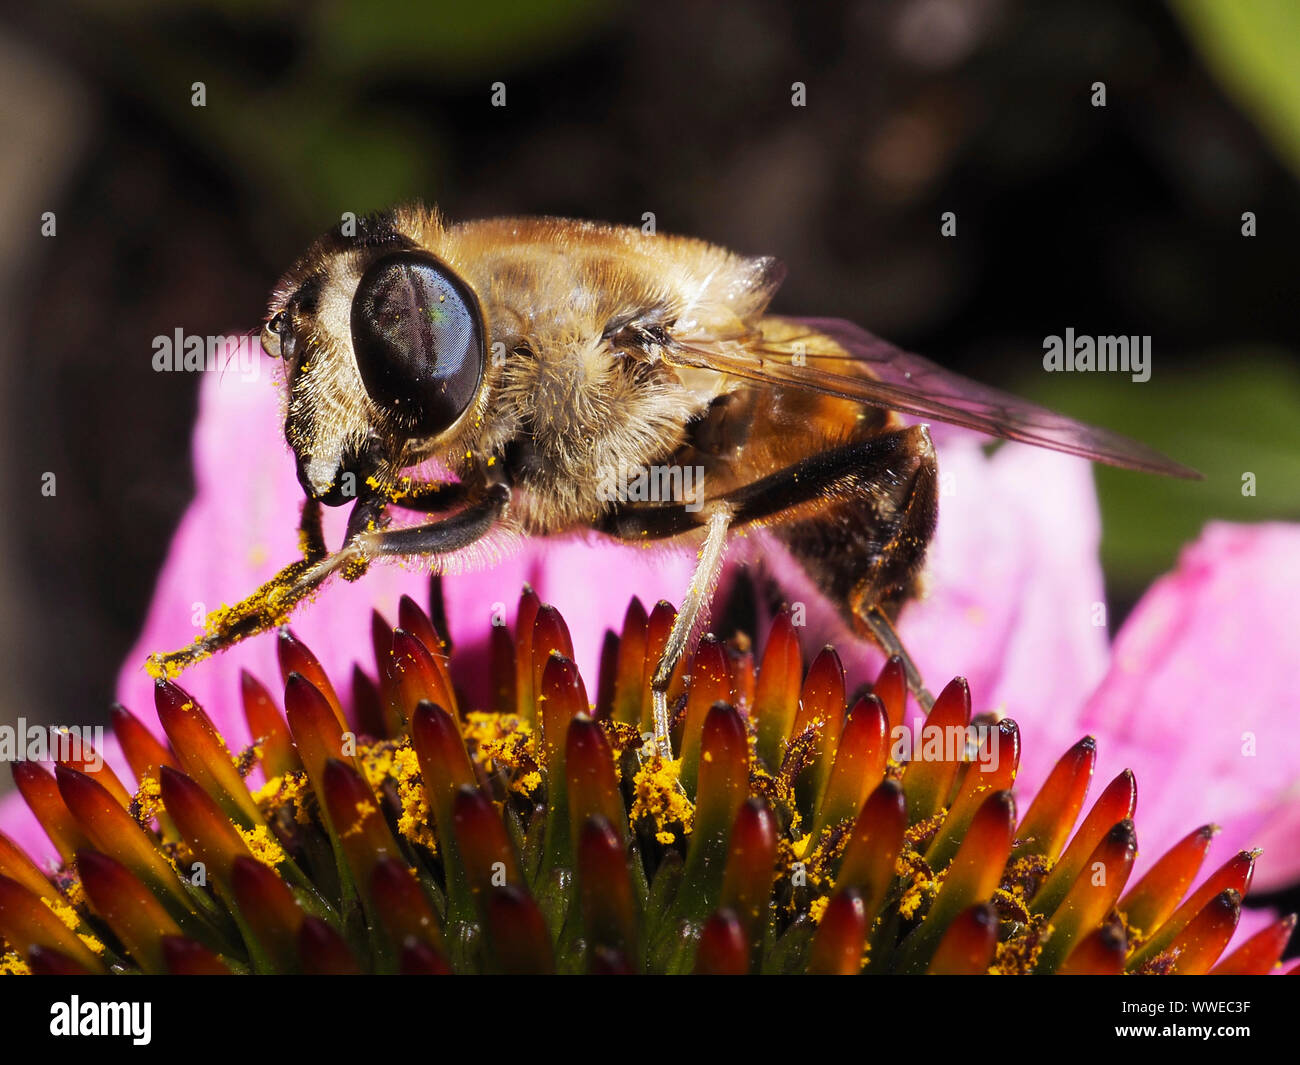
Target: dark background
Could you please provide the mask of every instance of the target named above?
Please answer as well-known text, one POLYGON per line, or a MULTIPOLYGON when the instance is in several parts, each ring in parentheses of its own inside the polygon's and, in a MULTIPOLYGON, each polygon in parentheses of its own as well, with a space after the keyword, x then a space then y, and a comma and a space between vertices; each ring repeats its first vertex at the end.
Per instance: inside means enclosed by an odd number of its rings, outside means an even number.
MULTIPOLYGON (((1143 438, 1211 475, 1198 487, 1100 471, 1113 624, 1207 519, 1300 518, 1300 337, 1296 322, 1298 88, 1279 68, 1277 23, 1249 24, 1251 4, 1218 4, 1224 24, 1206 23, 1200 0, 1167 5, 1116 0, 925 0, 717 5, 668 0, 643 6, 582 0, 502 4, 162 2, 85 2, 12 6, 0 12, 0 175, 0 281, 4 490, 0 717, 91 717, 110 702, 115 671, 141 623, 154 576, 191 489, 188 449, 199 377, 151 371, 151 339, 160 333, 223 334, 258 325, 269 287, 306 242, 340 218, 419 196, 457 219, 501 213, 554 213, 636 224, 652 210, 661 230, 689 233, 788 262, 778 311, 847 317, 938 361, 1143 438), (1155 366, 1149 384, 1042 373, 1042 338, 1070 327, 1092 334, 1152 334, 1155 366), (1239 16, 1258 53, 1222 52, 1239 16), (57 212, 57 238, 40 237, 40 212, 57 212), (957 238, 940 237, 941 212, 957 212, 957 238), (1241 471, 1258 473, 1259 495, 1242 498, 1241 471), (39 495, 42 472, 58 473, 57 497, 39 495), (1259 236, 1240 235, 1244 210, 1257 213, 1259 236), (489 106, 495 81, 507 84, 507 107, 489 106), (194 81, 206 83, 207 107, 190 106, 194 81), (807 107, 790 105, 794 81, 806 83, 807 107), (1096 81, 1106 83, 1107 107, 1089 103, 1096 81)), ((1270 19, 1287 7, 1260 0, 1270 19)))

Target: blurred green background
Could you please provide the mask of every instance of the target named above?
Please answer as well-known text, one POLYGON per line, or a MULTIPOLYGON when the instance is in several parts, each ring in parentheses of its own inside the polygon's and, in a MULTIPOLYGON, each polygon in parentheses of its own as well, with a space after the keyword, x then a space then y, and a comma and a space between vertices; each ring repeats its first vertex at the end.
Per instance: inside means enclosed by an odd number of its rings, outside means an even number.
POLYGON ((1300 516, 1300 331, 1296 327, 1296 249, 1300 244, 1300 4, 1287 0, 1140 2, 1129 0, 922 0, 714 5, 672 0, 640 5, 603 0, 489 3, 83 0, 0 10, 0 137, 5 145, 0 203, 0 291, 8 326, 0 340, 5 471, 2 662, 10 681, 0 718, 51 706, 102 707, 146 606, 152 578, 191 490, 188 450, 198 379, 150 371, 151 337, 172 332, 221 333, 256 326, 270 285, 306 242, 340 218, 418 196, 458 218, 507 213, 554 213, 634 223, 653 210, 661 227, 784 258, 791 272, 774 308, 785 313, 844 316, 947 365, 1144 439, 1208 474, 1200 485, 1099 470, 1113 624, 1209 518, 1257 521, 1300 516), (1046 375, 1041 368, 1043 337, 1071 326, 1081 333, 1153 335, 1153 378, 1138 388, 1121 376, 1046 375), (31 502, 44 470, 61 471, 57 498, 31 502), (40 212, 57 212, 57 239, 39 236, 40 212), (958 214, 957 239, 939 236, 941 212, 958 214), (1242 237, 1241 212, 1255 212, 1259 235, 1242 237), (1107 107, 1090 106, 1093 83, 1106 83, 1107 107), (507 107, 489 105, 494 82, 506 84, 507 107), (793 82, 806 83, 807 106, 791 107, 793 82), (205 83, 206 107, 192 107, 192 83, 205 83), (1242 496, 1245 471, 1257 475, 1257 495, 1242 496))

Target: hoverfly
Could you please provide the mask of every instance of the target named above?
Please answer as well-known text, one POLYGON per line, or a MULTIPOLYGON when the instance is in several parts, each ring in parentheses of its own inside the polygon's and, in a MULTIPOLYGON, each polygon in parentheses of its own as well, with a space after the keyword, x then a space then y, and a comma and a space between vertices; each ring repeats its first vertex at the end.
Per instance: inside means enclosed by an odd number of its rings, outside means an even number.
POLYGON ((1073 420, 954 374, 895 348, 847 321, 767 316, 765 311, 785 272, 774 258, 742 256, 699 240, 555 218, 508 218, 449 225, 435 212, 410 206, 357 221, 355 235, 327 234, 310 247, 274 289, 261 339, 266 353, 283 361, 287 385, 285 433, 305 496, 300 530, 303 555, 249 597, 211 617, 207 633, 190 647, 152 659, 155 672, 172 674, 204 656, 283 622, 295 606, 335 573, 353 581, 378 559, 449 556, 502 528, 533 537, 589 530, 623 541, 695 542, 699 561, 652 682, 657 744, 667 751, 667 685, 706 611, 732 529, 768 525, 857 633, 902 658, 917 698, 929 699, 892 625, 900 606, 913 595, 937 518, 937 459, 925 424, 905 425, 901 415, 935 420, 1140 471, 1181 476, 1197 474, 1132 440, 1073 420), (693 499, 626 499, 602 490, 612 470, 700 469, 700 491, 693 499), (344 543, 331 553, 321 532, 321 506, 351 505, 344 543), (432 516, 419 524, 391 525, 390 507, 432 516))

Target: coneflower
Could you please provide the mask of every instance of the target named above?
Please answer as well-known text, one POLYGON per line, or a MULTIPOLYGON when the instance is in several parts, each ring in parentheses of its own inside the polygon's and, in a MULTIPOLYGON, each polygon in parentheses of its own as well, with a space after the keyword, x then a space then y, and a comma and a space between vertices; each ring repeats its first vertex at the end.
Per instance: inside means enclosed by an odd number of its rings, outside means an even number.
POLYGON ((253 746, 233 753, 201 707, 172 681, 158 682, 155 702, 166 745, 126 709, 114 709, 113 728, 137 782, 132 791, 90 750, 54 765, 14 763, 16 785, 63 859, 52 876, 0 835, 0 929, 9 973, 548 973, 1266 973, 1276 968, 1296 919, 1281 919, 1224 957, 1253 873, 1256 852, 1239 852, 1191 893, 1215 829, 1199 827, 1130 885, 1138 843, 1135 777, 1125 770, 1084 811, 1097 751, 1087 736, 1066 751, 1023 814, 1012 795, 1020 753, 1015 722, 972 713, 970 693, 960 678, 944 688, 923 723, 911 719, 901 664, 890 661, 868 691, 850 696, 837 654, 827 647, 805 666, 790 618, 778 616, 757 663, 747 641, 704 638, 671 687, 674 759, 648 754, 649 678, 675 615, 671 606, 630 604, 619 638, 608 642, 594 702, 579 675, 564 619, 525 590, 515 630, 491 629, 491 707, 462 707, 448 669, 450 647, 414 600, 402 598, 396 630, 375 615, 376 680, 356 669, 346 705, 310 650, 286 630, 278 638, 284 702, 246 673, 240 691, 253 746))

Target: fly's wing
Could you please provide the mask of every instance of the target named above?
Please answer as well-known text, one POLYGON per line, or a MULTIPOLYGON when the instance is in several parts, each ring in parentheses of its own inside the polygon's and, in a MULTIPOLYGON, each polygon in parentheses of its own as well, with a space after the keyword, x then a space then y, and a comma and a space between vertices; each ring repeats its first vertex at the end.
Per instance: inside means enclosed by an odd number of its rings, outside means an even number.
POLYGON ((1020 398, 955 374, 921 357, 900 350, 846 320, 766 318, 754 336, 723 340, 674 336, 665 357, 669 362, 716 371, 749 381, 811 390, 851 401, 957 425, 994 436, 1072 454, 1117 467, 1196 480, 1201 474, 1128 437, 1074 420, 1020 398))

